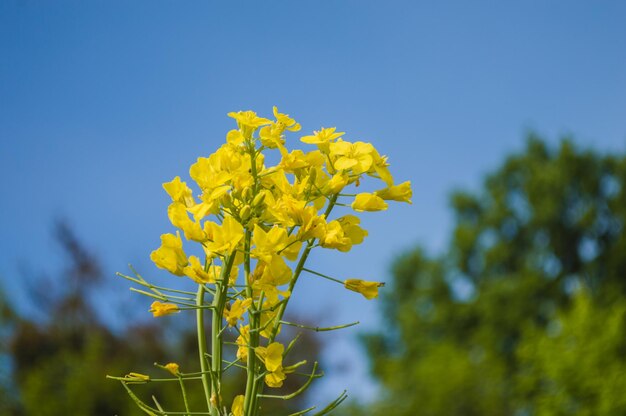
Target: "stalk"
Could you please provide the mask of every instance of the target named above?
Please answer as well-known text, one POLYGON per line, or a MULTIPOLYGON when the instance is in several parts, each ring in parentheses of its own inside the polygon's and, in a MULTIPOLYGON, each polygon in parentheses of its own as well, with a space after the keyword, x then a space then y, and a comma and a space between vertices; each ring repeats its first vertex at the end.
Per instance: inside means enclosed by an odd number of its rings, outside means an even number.
MULTIPOLYGON (((256 403, 256 385, 257 369, 258 365, 255 350, 259 343, 259 336, 258 331, 260 318, 258 310, 262 308, 262 304, 257 308, 253 301, 248 313, 249 321, 249 336, 248 343, 249 345, 246 369, 247 373, 246 387, 244 399, 244 415, 250 415, 256 413, 256 409, 253 407, 256 403)), ((252 231, 247 228, 245 239, 244 270, 246 290, 246 296, 253 299, 253 293, 252 282, 250 281, 251 265, 250 252, 252 231)), ((251 173, 254 179, 253 190, 253 198, 256 197, 258 190, 258 175, 256 167, 256 149, 251 145, 252 150, 249 152, 251 161, 251 173)))
MULTIPOLYGON (((250 414, 250 407, 254 401, 252 398, 255 382, 257 361, 254 348, 258 345, 258 336, 257 332, 258 326, 258 315, 254 301, 249 310, 249 327, 250 327, 248 343, 249 344, 247 362, 247 377, 244 404, 244 415, 250 414)), ((246 230, 245 247, 244 268, 246 287, 246 295, 249 299, 253 297, 253 292, 252 285, 250 281, 250 250, 251 230, 246 230)))
MULTIPOLYGON (((212 411, 211 398, 210 376, 207 362, 205 357, 207 352, 206 337, 204 325, 204 309, 198 308, 196 312, 198 345, 200 365, 201 367, 201 375, 204 393, 209 411, 212 411)), ((204 301, 204 296, 205 290, 203 285, 198 285, 196 301, 196 306, 202 306, 204 301)))
POLYGON ((235 252, 226 258, 222 268, 220 279, 216 287, 216 292, 212 304, 213 308, 211 334, 212 340, 211 371, 213 378, 213 386, 211 398, 211 408, 212 416, 219 416, 219 412, 221 399, 220 396, 222 372, 222 345, 221 336, 223 319, 222 318, 227 296, 228 284, 230 274, 235 258, 235 252))

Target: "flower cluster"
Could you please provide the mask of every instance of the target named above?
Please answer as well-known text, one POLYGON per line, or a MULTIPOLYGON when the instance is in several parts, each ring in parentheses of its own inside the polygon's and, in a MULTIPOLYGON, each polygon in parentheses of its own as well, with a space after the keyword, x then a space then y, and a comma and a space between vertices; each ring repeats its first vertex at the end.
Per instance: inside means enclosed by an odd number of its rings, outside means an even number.
MULTIPOLYGON (((375 298, 382 283, 351 279, 341 280, 304 268, 310 250, 317 247, 344 252, 363 242, 368 233, 361 227, 359 217, 350 212, 333 218, 333 210, 351 210, 356 213, 387 210, 389 201, 409 202, 412 195, 410 182, 395 183, 385 156, 380 155, 372 144, 359 141, 350 142, 335 128, 323 128, 299 139, 308 146, 308 150, 288 149, 285 133, 299 131, 302 127, 287 114, 280 113, 274 106, 274 119, 264 118, 249 110, 227 114, 236 120, 237 128, 228 132, 225 143, 209 157, 201 157, 190 167, 189 174, 200 192, 195 192, 178 176, 163 185, 171 200, 167 214, 176 231, 161 236, 161 245, 149 256, 156 266, 178 276, 190 279, 198 288, 195 304, 164 295, 162 290, 150 309, 156 317, 194 308, 200 323, 206 308, 213 314, 211 364, 201 362, 210 412, 217 416, 223 407, 220 389, 222 367, 221 334, 229 326, 238 332, 236 357, 246 366, 248 377, 245 393, 234 398, 231 409, 233 415, 257 415, 264 382, 270 388, 280 387, 289 372, 293 372, 295 366, 283 366, 283 360, 287 353, 284 345, 276 341, 290 296, 301 273, 308 272, 335 281, 369 299, 375 298), (367 177, 381 181, 380 189, 372 192, 355 192, 367 177), (198 244, 204 256, 187 255, 183 239, 198 244), (266 164, 267 151, 276 152, 273 158, 279 162, 272 166, 266 164), (213 296, 209 303, 204 298, 207 293, 213 296)), ((199 338, 201 352, 205 343, 199 338)))

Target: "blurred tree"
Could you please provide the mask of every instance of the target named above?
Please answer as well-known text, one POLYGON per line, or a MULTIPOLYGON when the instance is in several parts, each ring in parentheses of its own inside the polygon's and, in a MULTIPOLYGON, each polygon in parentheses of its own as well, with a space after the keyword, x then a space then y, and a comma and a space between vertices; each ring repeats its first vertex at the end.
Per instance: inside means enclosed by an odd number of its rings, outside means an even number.
POLYGON ((11 375, 11 366, 9 341, 15 322, 15 314, 7 300, 6 296, 0 287, 0 415, 12 414, 16 411, 18 404, 15 398, 15 388, 11 382, 10 373, 11 375))
POLYGON ((420 415, 537 415, 625 414, 623 394, 626 342, 623 337, 626 284, 626 157, 622 155, 604 155, 578 149, 570 140, 564 140, 557 149, 551 149, 537 137, 530 137, 523 153, 509 157, 497 171, 487 176, 482 192, 455 192, 451 198, 456 220, 448 253, 440 258, 429 257, 419 248, 399 258, 393 269, 394 280, 384 299, 385 331, 366 337, 374 375, 383 385, 383 395, 367 409, 366 414, 420 415), (574 302, 583 290, 590 294, 588 298, 574 302), (616 384, 601 379, 604 373, 616 384))
POLYGON ((520 395, 519 408, 532 411, 537 415, 556 415, 605 416, 626 414, 626 336, 626 302, 613 302, 608 305, 593 302, 587 294, 583 292, 576 296, 571 309, 561 312, 546 330, 531 326, 527 327, 518 349, 518 355, 520 363, 516 381, 520 395))
MULTIPOLYGON (((90 416, 135 415, 142 414, 119 383, 105 378, 106 374, 123 375, 133 371, 168 377, 168 373, 153 367, 154 362, 165 363, 176 360, 182 371, 197 371, 197 343, 194 324, 187 326, 176 317, 167 317, 142 323, 129 323, 123 331, 113 332, 98 315, 96 303, 103 281, 103 273, 99 262, 84 246, 65 222, 57 222, 54 228, 56 240, 65 254, 67 267, 59 275, 51 278, 39 273, 30 279, 30 303, 37 308, 40 319, 29 319, 18 316, 0 294, 0 414, 16 416, 28 415, 49 416, 65 415, 90 416)), ((165 408, 184 410, 178 383, 148 383, 134 387, 135 392, 148 402, 153 394, 165 408)), ((311 333, 304 333, 292 359, 298 360, 315 356, 320 346, 311 333)), ((206 405, 199 381, 187 385, 189 403, 192 409, 202 410, 206 405)), ((230 370, 233 375, 225 387, 224 397, 230 398, 239 393, 234 387, 245 385, 245 378, 234 367, 230 370)), ((273 400, 264 404, 265 409, 279 409, 287 414, 303 404, 296 399, 286 407, 285 402, 273 400)), ((295 376, 288 379, 278 394, 295 391, 304 382, 295 376)), ((107 308, 116 307, 115 302, 107 302, 107 308)), ((294 335, 290 329, 286 329, 284 335, 294 335)))

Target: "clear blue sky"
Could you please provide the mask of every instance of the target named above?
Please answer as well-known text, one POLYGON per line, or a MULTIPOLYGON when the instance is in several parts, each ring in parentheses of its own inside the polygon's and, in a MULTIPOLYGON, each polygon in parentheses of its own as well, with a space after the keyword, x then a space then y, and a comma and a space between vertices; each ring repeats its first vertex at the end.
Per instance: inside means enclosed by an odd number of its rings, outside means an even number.
MULTIPOLYGON (((626 1, 545 1, 506 2, 488 1, 400 1, 220 2, 198 1, 50 1, 4 0, 0 3, 0 159, 1 197, 0 281, 14 291, 19 285, 18 262, 49 270, 61 263, 49 233, 53 218, 68 217, 78 233, 103 260, 110 275, 132 261, 146 276, 156 272, 147 255, 159 244, 159 234, 172 229, 165 216, 168 199, 160 184, 177 175, 187 176, 188 167, 198 156, 212 153, 233 125, 226 112, 250 109, 269 116, 273 104, 300 120, 305 132, 331 125, 348 132, 348 139, 371 141, 389 157, 397 180, 412 180, 415 194, 413 206, 395 205, 387 213, 366 215, 365 224, 371 235, 365 243, 345 256, 315 256, 314 265, 322 271, 374 280, 388 280, 388 267, 395 254, 419 243, 438 253, 445 247, 451 224, 446 197, 453 188, 478 186, 483 174, 497 167, 506 153, 523 148, 525 133, 532 129, 554 142, 563 134, 573 134, 579 143, 605 151, 626 151, 626 1)), ((324 323, 335 324, 360 319, 370 328, 382 322, 375 305, 326 282, 308 279, 294 297, 324 323)), ((368 394, 372 387, 363 381, 364 368, 350 351, 357 329, 334 335, 326 356, 327 363, 348 365, 348 370, 333 373, 319 395, 327 397, 344 385, 355 394, 368 394)), ((114 281, 110 293, 127 302, 148 302, 128 294, 125 283, 114 281)))

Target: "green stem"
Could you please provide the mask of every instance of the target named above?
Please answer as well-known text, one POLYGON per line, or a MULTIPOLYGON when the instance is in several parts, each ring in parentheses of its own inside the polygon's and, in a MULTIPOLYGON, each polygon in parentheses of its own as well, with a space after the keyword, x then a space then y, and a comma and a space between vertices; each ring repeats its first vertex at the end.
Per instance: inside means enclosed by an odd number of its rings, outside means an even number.
POLYGON ((328 327, 314 327, 280 320, 281 324, 300 328, 307 329, 317 332, 321 332, 337 330, 346 328, 357 325, 361 322, 357 321, 351 323, 340 325, 328 327))
MULTIPOLYGON (((259 367, 256 355, 255 349, 259 344, 259 333, 258 328, 260 324, 260 316, 256 311, 262 309, 262 297, 260 297, 258 306, 252 303, 249 312, 249 330, 246 389, 244 399, 244 415, 249 416, 256 414, 257 410, 257 384, 256 379, 259 367)), ((247 298, 253 298, 253 293, 252 282, 250 281, 251 265, 250 255, 252 231, 246 229, 244 261, 246 292, 247 298)), ((258 194, 259 188, 259 183, 256 162, 257 151, 252 146, 249 151, 251 162, 251 173, 254 179, 253 190, 253 199, 258 194)))
POLYGON ((211 397, 212 401, 211 411, 213 416, 219 416, 220 402, 220 396, 222 372, 222 343, 221 338, 224 308, 227 299, 228 283, 231 271, 235 258, 234 252, 225 259, 222 269, 220 278, 216 285, 216 292, 212 304, 214 308, 212 315, 212 321, 211 368, 214 382, 211 397))
POLYGON ((186 412, 189 413, 190 411, 189 405, 187 397, 186 390, 183 379, 179 374, 179 379, 181 390, 182 395, 186 412))
MULTIPOLYGON (((210 374, 209 373, 208 364, 205 359, 205 355, 207 351, 205 328, 204 327, 204 310, 200 308, 196 310, 197 328, 197 332, 199 355, 201 369, 202 375, 201 374, 204 392, 209 412, 212 411, 211 398, 210 374)), ((198 288, 196 301, 196 305, 200 306, 203 305, 205 291, 203 285, 199 285, 198 288)))
POLYGON ((338 279, 332 277, 315 271, 305 268, 301 269, 311 274, 317 275, 317 276, 325 278, 325 279, 339 283, 342 285, 344 285, 344 281, 342 281, 338 279))
MULTIPOLYGON (((258 326, 258 314, 254 312, 256 308, 254 301, 250 308, 249 315, 249 334, 248 344, 247 373, 247 377, 244 404, 244 415, 250 414, 250 407, 254 401, 253 398, 253 392, 255 384, 256 368, 257 365, 255 351, 255 347, 258 346, 258 332, 256 329, 258 326)), ((251 299, 253 296, 252 282, 250 282, 250 257, 251 231, 247 229, 245 240, 244 271, 246 286, 246 296, 251 299)))

